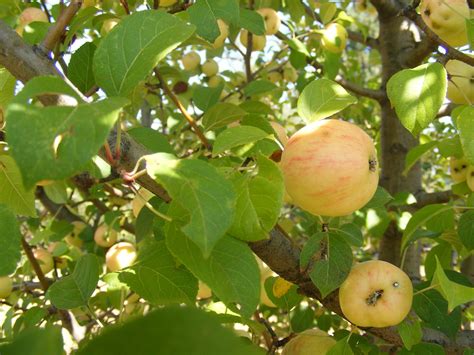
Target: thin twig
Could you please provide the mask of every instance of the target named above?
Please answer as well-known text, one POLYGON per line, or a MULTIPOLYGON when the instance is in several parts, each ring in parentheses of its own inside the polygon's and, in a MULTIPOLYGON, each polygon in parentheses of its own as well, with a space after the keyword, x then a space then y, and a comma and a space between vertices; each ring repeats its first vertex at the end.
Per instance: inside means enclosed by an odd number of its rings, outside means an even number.
POLYGON ((37 259, 35 257, 31 248, 31 247, 25 239, 23 236, 21 239, 22 247, 38 278, 41 284, 43 290, 46 292, 50 285, 43 272, 39 264, 37 259))
POLYGON ((129 15, 130 13, 129 4, 128 6, 128 1, 126 0, 120 0, 120 2, 126 13, 127 14, 129 15))
POLYGON ((343 78, 336 78, 338 79, 334 80, 346 89, 358 95, 373 99, 377 101, 381 101, 387 98, 385 92, 381 90, 375 90, 363 87, 356 84, 348 81, 343 78))

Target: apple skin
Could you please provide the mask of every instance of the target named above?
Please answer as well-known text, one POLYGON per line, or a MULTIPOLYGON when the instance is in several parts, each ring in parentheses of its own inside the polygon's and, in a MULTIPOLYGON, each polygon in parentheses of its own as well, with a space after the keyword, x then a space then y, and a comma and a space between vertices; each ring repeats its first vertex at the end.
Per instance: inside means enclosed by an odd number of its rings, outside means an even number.
POLYGON ((345 28, 341 25, 337 23, 331 23, 325 27, 321 41, 323 48, 330 52, 335 53, 341 53, 345 48, 347 40, 347 32, 345 28))
POLYGON ((0 276, 0 299, 4 299, 8 297, 12 292, 13 288, 13 283, 12 279, 8 276, 0 276))
POLYGON ((108 34, 120 21, 120 19, 116 18, 111 18, 113 19, 108 19, 103 22, 100 32, 102 36, 104 36, 108 34))
POLYGON ((28 7, 20 14, 19 19, 19 23, 21 27, 23 27, 33 22, 48 22, 48 18, 47 16, 41 9, 33 7, 28 7))
POLYGON ((278 14, 274 9, 270 8, 261 8, 256 11, 263 17, 265 25, 265 31, 266 35, 272 35, 276 34, 279 30, 281 23, 281 22, 280 18, 278 14))
MULTIPOLYGON (((266 37, 264 36, 260 36, 252 34, 252 51, 259 51, 264 49, 266 44, 266 37)), ((241 30, 240 34, 240 38, 239 36, 241 42, 244 47, 247 47, 248 41, 248 31, 246 30, 241 30)))
POLYGON ((467 172, 469 165, 468 161, 464 158, 456 159, 458 158, 452 157, 451 157, 449 162, 450 168, 450 173, 453 181, 457 183, 459 183, 465 181, 467 176, 467 172))
POLYGON ((397 325, 406 317, 411 308, 413 296, 413 289, 411 281, 404 271, 393 265, 387 262, 378 260, 373 260, 356 264, 352 269, 349 275, 339 289, 339 300, 343 314, 349 321, 358 326, 363 327, 385 327, 397 325), (375 292, 382 291, 383 293, 377 297, 375 292))
POLYGON ((447 97, 451 102, 458 104, 465 104, 469 105, 474 104, 474 68, 468 64, 457 60, 449 60, 445 66, 450 78, 448 82, 447 97))
POLYGON ((197 296, 198 299, 206 299, 212 297, 212 290, 209 288, 210 287, 201 281, 200 280, 198 284, 199 286, 197 296))
POLYGON ((280 72, 276 71, 272 71, 267 74, 267 79, 273 83, 276 84, 282 80, 283 79, 283 75, 280 72))
POLYGON ((115 272, 123 269, 132 265, 137 257, 137 252, 135 247, 133 244, 126 242, 119 242, 111 247, 106 254, 106 263, 107 267, 110 271, 115 272))
POLYGON ((377 154, 372 140, 362 129, 351 123, 334 119, 326 119, 309 124, 298 131, 290 138, 282 154, 281 167, 284 177, 286 190, 292 199, 293 203, 312 214, 332 217, 349 215, 364 206, 372 197, 376 191, 379 177, 377 166, 377 154))
POLYGON ((466 175, 466 180, 467 184, 471 191, 474 191, 474 166, 472 165, 470 165, 467 170, 466 175))
POLYGON ((283 78, 288 82, 296 82, 298 78, 298 73, 295 68, 290 65, 288 66, 286 66, 283 70, 283 78))
POLYGON ((87 226, 84 222, 80 221, 76 221, 72 222, 73 227, 73 231, 68 235, 65 238, 65 242, 70 245, 78 248, 82 248, 84 241, 80 238, 80 234, 87 226))
POLYGON ((470 19, 470 10, 466 0, 421 0, 420 13, 423 20, 430 29, 451 46, 462 46, 468 43, 466 24, 465 19, 470 19))
POLYGON ((213 59, 209 59, 201 66, 202 73, 209 77, 215 76, 218 73, 219 69, 218 63, 214 60, 213 59))
POLYGON ((193 51, 184 55, 181 60, 183 65, 184 69, 188 71, 192 71, 194 70, 200 65, 201 59, 198 53, 197 53, 193 51))
POLYGON ((217 75, 210 77, 208 82, 208 86, 212 88, 216 88, 217 87, 222 83, 224 82, 224 80, 221 76, 217 75))
POLYGON ((299 334, 288 342, 283 348, 282 355, 324 355, 337 343, 335 339, 324 332, 318 329, 308 329, 299 334))
POLYGON ((178 0, 160 0, 159 6, 162 7, 168 7, 173 5, 177 3, 178 0))
POLYGON ((34 256, 37 260, 43 273, 46 274, 53 270, 54 266, 54 261, 52 256, 50 252, 49 253, 46 249, 40 248, 33 250, 33 252, 34 256))
POLYGON ((223 20, 219 19, 218 18, 217 23, 217 24, 219 28, 220 34, 214 41, 212 45, 214 49, 217 49, 222 47, 225 41, 229 34, 229 27, 223 20))
POLYGON ((103 225, 98 226, 94 234, 94 240, 97 245, 101 247, 106 248, 110 247, 117 242, 118 235, 117 231, 116 231, 105 224, 101 224, 103 225))

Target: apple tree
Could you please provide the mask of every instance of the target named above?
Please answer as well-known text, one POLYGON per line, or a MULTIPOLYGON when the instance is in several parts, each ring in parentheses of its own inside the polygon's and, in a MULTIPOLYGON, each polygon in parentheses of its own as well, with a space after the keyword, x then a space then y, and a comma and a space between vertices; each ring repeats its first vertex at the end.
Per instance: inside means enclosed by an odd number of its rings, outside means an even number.
POLYGON ((474 55, 474 22, 471 0, 362 0, 335 2, 307 0, 44 0, 38 1, 0 0, 0 354, 380 354, 472 354, 474 346, 474 55))

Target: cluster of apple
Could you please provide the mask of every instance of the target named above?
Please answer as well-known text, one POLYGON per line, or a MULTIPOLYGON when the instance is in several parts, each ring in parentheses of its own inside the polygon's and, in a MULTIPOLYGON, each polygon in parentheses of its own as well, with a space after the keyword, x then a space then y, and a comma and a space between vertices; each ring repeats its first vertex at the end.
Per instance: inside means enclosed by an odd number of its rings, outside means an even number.
POLYGON ((461 158, 451 157, 449 162, 450 166, 450 171, 452 179, 455 183, 460 183, 466 181, 467 184, 471 191, 474 191, 474 165, 470 165, 466 158, 464 157, 461 158))
POLYGON ((207 78, 208 82, 208 86, 214 88, 219 86, 225 80, 220 76, 218 75, 219 69, 218 63, 213 59, 207 59, 201 66, 201 58, 199 54, 195 51, 191 51, 184 55, 181 61, 183 66, 185 70, 189 71, 193 71, 197 70, 200 66, 202 72, 207 78))

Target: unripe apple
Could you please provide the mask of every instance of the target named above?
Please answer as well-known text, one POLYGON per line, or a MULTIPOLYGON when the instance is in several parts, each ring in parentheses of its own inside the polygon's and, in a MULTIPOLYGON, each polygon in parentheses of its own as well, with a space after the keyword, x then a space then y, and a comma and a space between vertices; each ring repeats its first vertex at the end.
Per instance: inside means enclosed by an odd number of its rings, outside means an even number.
POLYGON ((209 59, 202 65, 201 69, 203 74, 209 77, 215 76, 218 73, 219 69, 218 63, 214 60, 213 59, 209 59))
POLYGON ((90 7, 95 6, 97 1, 95 0, 83 0, 82 4, 82 8, 86 8, 90 7))
POLYGON ((229 27, 223 20, 219 19, 218 18, 217 23, 217 24, 219 28, 220 34, 214 41, 212 45, 215 49, 221 48, 229 34, 229 27))
POLYGON ((73 226, 73 231, 65 237, 65 242, 70 245, 78 248, 82 248, 84 242, 80 237, 81 232, 88 226, 83 222, 81 221, 75 221, 71 223, 73 226))
POLYGON ((46 14, 40 9, 35 7, 28 7, 20 14, 19 19, 19 24, 22 28, 29 24, 33 22, 48 22, 48 18, 46 14))
POLYGON ((102 36, 104 36, 110 32, 120 21, 120 19, 116 18, 111 18, 113 19, 108 19, 103 22, 100 32, 102 36))
POLYGON ((50 252, 49 253, 46 249, 40 248, 38 248, 33 251, 34 256, 37 260, 42 271, 45 274, 49 273, 54 267, 54 261, 52 256, 50 252))
POLYGON ((474 166, 472 165, 468 167, 466 174, 466 180, 467 184, 471 191, 474 191, 474 166))
POLYGON ((457 183, 461 182, 466 180, 467 174, 467 170, 469 165, 468 161, 464 158, 456 159, 458 158, 452 157, 451 157, 449 162, 450 168, 450 173, 453 181, 457 183))
POLYGON ((335 339, 330 336, 326 333, 318 329, 308 329, 299 334, 295 337, 290 340, 283 348, 282 355, 324 355, 337 343, 335 339))
POLYGON ((288 82, 296 82, 296 81, 298 78, 298 74, 295 68, 290 65, 288 66, 286 66, 283 70, 283 78, 288 82))
POLYGON ((347 40, 347 32, 345 28, 341 25, 337 23, 331 23, 324 29, 321 41, 323 48, 330 52, 335 53, 341 53, 345 48, 347 40))
POLYGON ((234 74, 234 78, 232 78, 230 82, 231 82, 232 86, 236 86, 235 87, 243 85, 246 81, 246 75, 242 72, 235 72, 234 74))
POLYGON ((352 323, 361 327, 384 327, 397 325, 405 318, 411 309, 413 294, 413 289, 411 281, 407 275, 399 268, 387 262, 378 260, 373 260, 357 264, 353 267, 349 275, 339 289, 339 300, 342 312, 347 319, 352 323))
POLYGON ((201 281, 199 281, 199 286, 197 296, 198 299, 206 299, 212 297, 212 290, 206 284, 201 281))
POLYGON ((1 276, 0 279, 0 299, 4 299, 8 297, 12 292, 13 288, 13 283, 12 279, 8 276, 1 276))
POLYGON ((263 18, 264 19, 266 35, 271 35, 276 34, 279 30, 281 23, 281 22, 280 18, 278 14, 274 9, 270 8, 262 8, 257 10, 257 11, 263 18))
POLYGON ((470 105, 474 104, 474 67, 459 60, 449 60, 446 64, 446 69, 449 75, 449 78, 447 90, 447 98, 454 103, 459 104, 465 104, 470 105))
POLYGON ((377 155, 372 139, 362 129, 351 123, 334 119, 326 119, 309 124, 298 131, 289 139, 282 154, 281 167, 284 177, 286 190, 295 204, 313 214, 333 217, 348 215, 362 207, 371 199, 377 188, 378 180, 377 155))
POLYGON ((223 83, 224 83, 224 79, 220 76, 219 75, 215 75, 215 76, 210 77, 208 82, 208 86, 212 88, 216 88, 217 87, 223 83))
MULTIPOLYGON (((252 34, 252 51, 258 51, 263 50, 266 44, 266 37, 264 36, 260 36, 252 34)), ((241 30, 240 35, 240 40, 243 46, 247 47, 248 41, 248 31, 246 30, 241 30)))
POLYGON ((420 13, 423 20, 430 29, 451 46, 462 46, 468 43, 466 23, 466 19, 470 19, 470 10, 466 0, 421 0, 420 13))
POLYGON ((138 216, 141 210, 145 205, 145 203, 151 199, 154 195, 153 193, 148 190, 144 188, 140 188, 137 193, 137 194, 132 201, 132 212, 135 217, 139 217, 138 216))
POLYGON ((101 247, 106 248, 110 247, 117 242, 118 235, 117 231, 111 228, 105 224, 101 224, 103 225, 98 226, 94 234, 94 240, 97 245, 101 247))
POLYGON ((283 146, 285 146, 287 144, 288 140, 289 139, 285 129, 282 125, 277 122, 273 121, 270 121, 270 124, 274 130, 276 134, 278 139, 282 145, 283 146))
POLYGON ((110 271, 115 272, 123 269, 132 265, 137 257, 137 253, 136 249, 134 245, 128 242, 119 242, 111 247, 106 254, 106 263, 107 267, 110 271))
POLYGON ((168 7, 173 5, 177 3, 178 0, 160 0, 159 5, 161 7, 168 7))
POLYGON ((201 59, 198 53, 197 53, 193 51, 184 55, 182 59, 181 59, 184 69, 188 71, 192 71, 194 70, 200 65, 201 59))
POLYGON ((280 72, 276 71, 272 71, 267 74, 267 79, 273 83, 278 83, 283 79, 283 75, 280 72))

